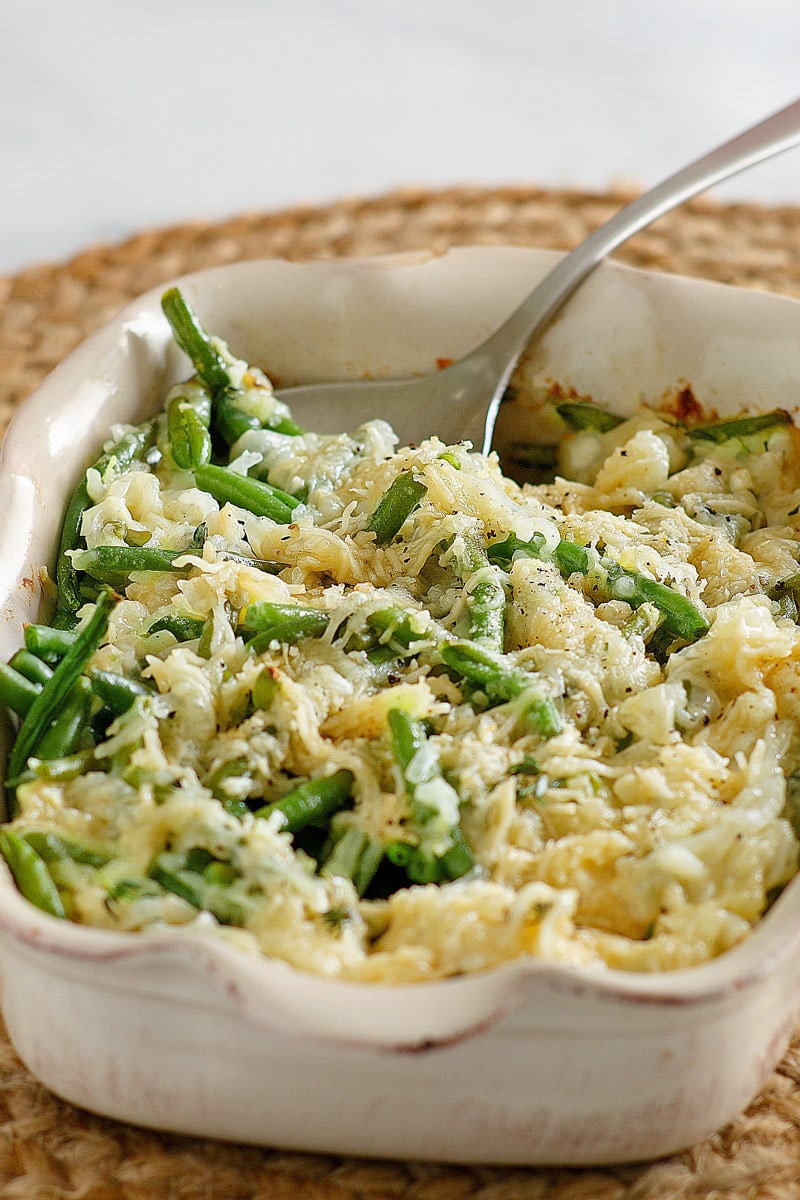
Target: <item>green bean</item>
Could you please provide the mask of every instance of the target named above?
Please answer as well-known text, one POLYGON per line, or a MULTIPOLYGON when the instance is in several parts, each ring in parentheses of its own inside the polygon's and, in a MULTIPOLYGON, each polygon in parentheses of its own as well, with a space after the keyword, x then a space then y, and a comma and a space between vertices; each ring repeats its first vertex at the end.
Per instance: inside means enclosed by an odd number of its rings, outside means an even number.
POLYGON ((231 387, 228 365, 218 348, 202 327, 194 311, 176 286, 165 291, 161 300, 162 309, 171 327, 176 342, 192 361, 197 374, 210 391, 214 401, 231 387))
POLYGON ((217 767, 205 780, 205 785, 222 805, 226 812, 240 820, 250 814, 250 809, 246 802, 229 794, 225 786, 226 779, 244 779, 252 782, 251 768, 245 760, 231 760, 217 767))
POLYGON ((502 656, 472 642, 461 640, 443 646, 440 651, 443 662, 456 673, 484 692, 491 701, 502 703, 510 701, 531 687, 534 681, 528 673, 512 665, 502 656))
POLYGON ((230 886, 236 879, 240 877, 240 874, 232 864, 215 860, 208 864, 202 872, 203 876, 207 883, 223 887, 230 886))
POLYGON ((458 879, 472 869, 475 864, 473 853, 460 828, 456 826, 451 832, 452 846, 441 856, 440 860, 445 879, 450 880, 458 879))
POLYGON ((412 843, 397 839, 386 843, 384 847, 385 856, 396 866, 403 869, 412 883, 425 884, 446 882, 447 877, 442 859, 434 856, 412 843))
POLYGON ((171 633, 179 643, 196 640, 201 636, 205 622, 205 618, 175 614, 168 614, 154 621, 148 628, 147 632, 148 636, 163 631, 171 633))
POLYGON ((129 710, 137 698, 150 695, 150 690, 138 681, 119 674, 97 669, 93 669, 90 673, 89 678, 93 691, 108 708, 117 716, 121 715, 129 710))
POLYGON ((197 468, 195 476, 198 487, 207 492, 221 505, 229 503, 259 516, 267 517, 279 524, 290 524, 293 510, 299 502, 292 498, 292 506, 286 500, 287 494, 267 483, 232 471, 227 468, 208 464, 197 468))
POLYGON ((306 432, 291 416, 276 416, 267 422, 267 428, 274 432, 282 434, 286 436, 301 436, 306 432))
POLYGON ((227 446, 231 446, 248 431, 266 428, 273 432, 289 436, 298 436, 306 432, 287 414, 275 411, 264 422, 255 414, 247 410, 244 396, 240 391, 232 390, 216 397, 213 407, 212 418, 214 432, 227 446))
POLYGON ((269 487, 274 497, 282 502, 288 507, 293 510, 298 507, 303 503, 298 497, 272 484, 265 480, 260 480, 269 487))
POLYGON ((605 433, 617 428, 626 419, 607 411, 590 402, 567 401, 556 405, 556 411, 569 428, 574 431, 587 430, 600 433, 605 433))
POLYGON ((184 556, 185 551, 164 550, 159 548, 105 545, 78 552, 74 559, 78 571, 86 574, 96 581, 119 590, 124 590, 132 574, 140 571, 180 573, 184 568, 175 566, 174 560, 184 556))
POLYGON ((776 410, 770 413, 719 421, 696 426, 687 431, 690 439, 710 441, 719 444, 732 439, 746 437, 782 426, 792 424, 792 419, 789 413, 783 410, 776 410))
MULTIPOLYGON (((162 308, 172 328, 175 339, 191 360, 200 379, 210 390, 212 401, 212 422, 215 434, 229 447, 249 430, 260 429, 265 425, 254 413, 248 411, 242 393, 232 385, 228 363, 216 343, 204 330, 196 314, 177 288, 171 288, 162 296, 162 308)), ((275 412, 265 421, 266 427, 276 432, 294 436, 303 433, 302 429, 287 413, 275 412)))
POLYGON ((475 538, 467 536, 460 540, 456 557, 462 581, 466 582, 470 577, 479 571, 485 571, 487 576, 475 585, 467 596, 466 605, 469 621, 468 637, 498 650, 503 650, 506 600, 505 591, 502 584, 491 567, 486 553, 475 538))
POLYGON ((535 688, 528 700, 523 693, 523 702, 521 706, 521 714, 526 725, 531 731, 546 739, 556 736, 561 732, 563 725, 556 703, 552 698, 543 693, 536 694, 535 688))
MULTIPOLYGON (((561 539, 550 556, 563 576, 568 579, 575 573, 586 577, 589 588, 601 599, 622 599, 634 609, 645 603, 652 603, 662 615, 662 626, 676 638, 689 642, 694 641, 709 629, 709 623, 700 611, 689 599, 668 586, 645 576, 636 571, 625 569, 606 555, 596 555, 593 563, 588 549, 566 539, 561 539)), ((543 535, 537 535, 529 542, 524 542, 513 534, 489 547, 489 560, 508 567, 516 555, 547 559, 543 535)))
POLYGON ((634 609, 646 603, 652 603, 662 615, 661 627, 680 639, 691 643, 708 630, 710 624, 690 600, 666 585, 633 571, 626 570, 604 557, 600 562, 606 578, 601 582, 601 593, 609 595, 613 599, 623 599, 634 609))
POLYGON ((252 688, 252 698, 254 707, 259 710, 268 711, 280 689, 279 679, 274 669, 267 666, 259 674, 252 688))
POLYGON ((510 767, 508 773, 513 775, 518 774, 532 775, 537 776, 542 774, 543 769, 540 762, 532 754, 525 754, 520 762, 510 767))
POLYGON ((60 758, 47 760, 31 759, 29 768, 17 779, 17 786, 22 782, 35 779, 50 781, 65 781, 76 777, 86 772, 92 763, 94 752, 93 747, 60 758))
POLYGON ((80 631, 53 673, 52 677, 37 695, 23 721, 10 755, 8 766, 8 778, 13 781, 25 769, 28 759, 35 754, 40 740, 60 709, 69 693, 102 640, 107 628, 110 613, 115 603, 115 598, 111 593, 103 591, 98 598, 93 615, 84 629, 80 631))
POLYGON ((201 386, 188 383, 173 389, 167 407, 167 428, 170 451, 175 464, 182 469, 193 469, 210 461, 212 450, 211 436, 209 430, 211 415, 211 399, 207 390, 201 386))
POLYGON ((0 851, 5 859, 20 892, 26 899, 45 912, 63 919, 66 914, 61 897, 44 861, 30 844, 17 834, 8 829, 0 831, 0 851))
POLYGON ((34 683, 8 664, 0 662, 0 701, 8 708, 18 716, 24 717, 27 713, 41 690, 41 684, 34 683))
POLYGON ((443 855, 435 856, 421 847, 401 840, 397 840, 387 843, 384 848, 386 857, 395 865, 403 869, 411 882, 419 884, 439 884, 460 878, 474 867, 474 856, 460 829, 457 826, 453 832, 453 843, 443 855))
POLYGON ((383 847, 355 825, 349 823, 342 833, 334 834, 334 841, 322 864, 321 873, 330 878, 338 876, 352 880, 359 895, 363 896, 373 879, 384 856, 383 847))
POLYGON ((419 844, 396 841, 389 842, 383 849, 391 862, 404 869, 413 883, 439 882, 460 877, 473 867, 474 861, 471 850, 457 824, 451 824, 447 831, 449 845, 443 853, 435 855, 424 847, 426 828, 441 819, 439 811, 418 800, 416 791, 421 785, 442 778, 437 754, 427 751, 428 741, 424 725, 403 709, 393 708, 388 711, 387 716, 394 757, 401 771, 405 790, 410 800, 413 819, 412 832, 419 840, 419 844), (413 777, 408 771, 413 762, 413 777))
POLYGON ((235 393, 227 392, 215 396, 212 418, 214 431, 217 435, 227 446, 231 446, 248 431, 261 429, 261 422, 255 414, 244 411, 236 403, 235 393))
POLYGON ((350 797, 353 784, 353 775, 348 769, 340 769, 330 776, 309 780, 300 784, 282 798, 256 811, 255 816, 266 818, 277 812, 282 813, 284 818, 283 828, 294 834, 312 822, 317 823, 326 819, 344 806, 350 797))
POLYGON ((529 729, 548 739, 561 731, 562 723, 555 701, 543 692, 537 681, 526 672, 510 664, 504 657, 472 642, 458 641, 441 647, 441 656, 446 665, 457 674, 482 691, 492 703, 506 703, 520 698, 520 713, 529 729))
POLYGON ((198 656, 205 659, 210 659, 212 652, 214 629, 214 619, 213 614, 209 614, 203 623, 203 627, 198 641, 197 652, 198 656))
POLYGON ((180 864, 180 856, 169 854, 161 854, 151 863, 148 873, 150 878, 159 884, 164 890, 174 893, 199 910, 211 912, 221 924, 232 925, 242 925, 244 921, 244 911, 241 905, 225 894, 225 888, 209 885, 202 874, 184 869, 180 864))
POLYGON ((254 653, 259 654, 267 650, 274 640, 284 644, 294 644, 306 637, 317 637, 324 633, 329 623, 329 614, 317 609, 291 605, 276 604, 268 602, 255 602, 247 606, 240 618, 237 630, 247 636, 252 634, 249 644, 254 653))
POLYGON ((411 471, 404 471, 397 476, 377 505, 367 526, 367 530, 376 533, 376 544, 382 546, 390 542, 396 535, 427 492, 426 486, 415 480, 411 471))
POLYGON ((373 612, 368 615, 366 622, 370 629, 379 634, 382 643, 392 648, 407 651, 420 642, 433 641, 437 643, 444 640, 452 639, 452 635, 442 627, 435 624, 425 613, 405 610, 393 607, 373 612))
POLYGON ((50 831, 28 830, 22 835, 25 840, 45 862, 57 862, 66 858, 81 865, 85 865, 98 869, 108 864, 113 856, 110 852, 91 847, 50 831))
POLYGON ((9 666, 31 682, 43 685, 52 677, 52 668, 40 658, 26 649, 19 649, 9 662, 9 666))
POLYGON ((90 713, 92 692, 90 683, 84 676, 80 676, 69 691, 51 723, 43 732, 36 746, 36 755, 40 760, 61 759, 70 755, 77 750, 83 734, 87 727, 90 713))
MULTIPOLYGON (((78 587, 77 576, 70 552, 79 548, 82 542, 81 530, 84 512, 92 505, 84 473, 69 502, 63 523, 58 551, 56 579, 59 599, 59 609, 65 618, 72 613, 72 624, 76 623, 74 616, 85 601, 78 587)), ((105 482, 127 470, 135 459, 141 456, 152 438, 152 425, 148 423, 126 433, 92 465, 105 482)))
POLYGON ((432 758, 429 773, 423 778, 411 783, 406 773, 408 766, 415 757, 427 744, 427 737, 424 726, 403 709, 393 708, 388 711, 387 716, 391 737, 393 753, 403 775, 405 789, 409 796, 413 797, 416 783, 433 779, 440 774, 437 761, 432 758))
POLYGON ((585 574, 589 571, 590 559, 587 549, 567 539, 561 539, 553 551, 553 560, 564 578, 569 579, 571 575, 578 573, 585 574))
POLYGON ((62 658, 74 643, 77 636, 74 630, 59 629, 39 624, 32 624, 25 627, 24 637, 26 648, 33 654, 49 663, 55 662, 62 658))

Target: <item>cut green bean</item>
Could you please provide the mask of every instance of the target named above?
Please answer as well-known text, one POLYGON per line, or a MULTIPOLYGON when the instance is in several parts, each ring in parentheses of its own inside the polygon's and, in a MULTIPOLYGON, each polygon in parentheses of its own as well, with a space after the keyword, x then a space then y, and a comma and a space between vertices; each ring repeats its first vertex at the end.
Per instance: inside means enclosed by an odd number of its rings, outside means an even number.
POLYGON ((292 513, 299 502, 291 498, 291 506, 287 501, 288 494, 262 481, 242 475, 223 467, 207 464, 196 469, 195 476, 198 487, 207 492, 221 505, 229 503, 261 517, 267 517, 279 524, 288 524, 293 520, 292 513))
POLYGON ((421 722, 413 717, 404 709, 392 708, 386 713, 391 737, 393 753, 403 775, 405 789, 412 798, 417 783, 429 781, 440 774, 438 763, 435 757, 431 755, 427 773, 412 782, 408 777, 407 770, 412 761, 428 743, 425 729, 421 722))
POLYGON ((537 693, 535 688, 529 698, 524 695, 521 710, 524 723, 533 732, 546 739, 556 736, 562 731, 563 723, 557 705, 552 698, 543 693, 537 693))
POLYGON ((400 473, 392 483, 374 511, 366 529, 376 534, 376 544, 380 546, 386 545, 395 537, 427 492, 425 485, 415 480, 410 470, 400 473))
POLYGON ((218 400, 218 395, 227 391, 231 387, 228 365, 216 345, 202 327, 194 311, 176 286, 165 291, 161 300, 162 309, 171 327, 176 342, 192 362, 195 370, 202 381, 209 389, 214 400, 218 400))
MULTIPOLYGON (((78 549, 82 543, 81 527, 84 513, 91 505, 85 473, 72 495, 63 521, 58 553, 56 578, 60 610, 64 617, 75 623, 75 615, 84 602, 78 583, 77 576, 70 552, 78 549)), ((134 460, 142 456, 152 438, 152 425, 148 423, 126 433, 92 465, 105 481, 126 471, 134 460)))
POLYGON ((248 638, 250 647, 255 654, 264 653, 273 641, 285 644, 294 644, 306 637, 317 637, 326 631, 330 619, 329 614, 320 610, 296 605, 286 605, 267 602, 255 602, 247 606, 240 618, 238 631, 248 638))
POLYGON ((330 878, 337 876, 351 880, 359 895, 364 895, 373 879, 384 856, 383 847, 355 825, 349 823, 343 831, 334 833, 334 839, 332 847, 323 861, 321 873, 330 878))
POLYGON ((387 715, 393 754, 402 774, 405 791, 409 798, 413 820, 410 831, 417 841, 413 843, 398 840, 390 842, 384 847, 385 854, 394 864, 403 868, 413 883, 432 883, 458 878, 472 868, 474 861, 471 850, 456 822, 449 822, 446 828, 442 828, 443 820, 440 810, 430 804, 430 795, 420 801, 422 786, 440 780, 438 785, 457 799, 450 785, 444 783, 438 757, 428 740, 424 725, 404 709, 391 708, 387 715), (438 842, 445 837, 449 843, 444 851, 434 854, 424 844, 432 829, 438 842))
POLYGON ((40 658, 26 649, 19 649, 9 662, 9 666, 31 682, 42 685, 52 677, 52 668, 40 658))
POLYGON ((177 288, 170 288, 162 296, 162 308, 172 328, 176 341, 191 360, 199 378, 210 390, 212 401, 212 426, 215 434, 229 447, 248 431, 265 427, 279 433, 295 436, 304 431, 281 406, 264 421, 248 409, 244 395, 232 384, 229 366, 215 339, 211 338, 203 328, 195 312, 177 288))
POLYGON ((250 765, 244 760, 232 760, 218 766, 205 780, 205 785, 222 805, 229 814, 241 820, 250 813, 250 808, 244 800, 231 795, 225 785, 227 780, 246 779, 249 786, 252 782, 252 775, 250 765))
POLYGON ((398 608, 389 608, 372 612, 367 618, 367 626, 380 636, 381 643, 389 647, 407 652, 420 643, 432 641, 437 644, 441 641, 451 639, 452 635, 442 627, 437 625, 422 612, 409 611, 398 608))
POLYGON ((504 587, 489 563, 486 553, 475 538, 467 536, 460 540, 456 557, 460 576, 465 583, 478 572, 483 572, 483 577, 471 589, 466 598, 466 607, 469 623, 468 637, 501 651, 503 650, 506 600, 504 587))
POLYGON ((174 560, 183 557, 186 552, 166 550, 157 548, 108 545, 80 551, 72 557, 77 571, 85 573, 98 582, 123 591, 134 572, 167 572, 180 573, 184 568, 176 566, 174 560))
POLYGON ((262 424, 256 415, 245 411, 237 405, 235 393, 230 392, 217 395, 214 402, 212 418, 214 432, 226 446, 231 446, 248 431, 260 429, 262 424))
POLYGON ((50 831, 28 830, 23 836, 25 840, 45 862, 56 862, 69 859, 77 863, 98 869, 108 864, 113 856, 110 852, 86 845, 50 831))
POLYGON ((198 656, 204 659, 210 659, 212 652, 214 629, 214 619, 213 614, 211 614, 204 620, 202 631, 198 640, 197 652, 198 656))
POLYGON ((8 781, 14 781, 26 767, 28 759, 35 754, 40 739, 57 714, 69 693, 104 637, 107 628, 110 613, 115 603, 115 597, 109 592, 102 592, 97 600, 94 613, 84 629, 79 632, 74 641, 54 671, 51 679, 44 685, 32 704, 23 721, 9 758, 8 769, 8 781))
POLYGON ((179 643, 200 639, 206 619, 201 617, 185 616, 177 614, 168 614, 154 621, 148 628, 147 633, 151 635, 164 631, 171 633, 179 643))
POLYGON ((77 635, 74 630, 60 629, 38 624, 32 624, 25 627, 24 637, 26 648, 33 654, 48 663, 54 663, 61 659, 75 642, 77 635))
POLYGON ((718 421, 693 427, 687 431, 691 440, 709 441, 719 444, 732 439, 747 437, 793 423, 789 413, 783 410, 776 410, 769 413, 718 421))
POLYGON ((0 850, 22 895, 41 910, 56 917, 64 918, 66 914, 60 895, 44 861, 32 846, 20 836, 8 829, 0 831, 0 850))
POLYGON ((277 812, 283 813, 284 821, 283 828, 294 834, 309 824, 324 821, 346 804, 351 795, 354 777, 348 769, 340 769, 331 775, 301 783, 281 799, 263 807, 255 812, 256 817, 266 818, 277 812))
POLYGON ((40 693, 42 685, 31 681, 8 664, 0 662, 0 701, 8 708, 18 716, 23 717, 27 714, 36 698, 40 693))
POLYGON ((267 422, 267 428, 274 432, 282 434, 286 436, 302 436, 305 432, 304 428, 299 425, 293 418, 287 415, 281 416, 277 414, 267 422))
POLYGON ((545 559, 550 557, 566 580, 576 573, 585 576, 589 590, 601 600, 622 599, 634 609, 645 603, 652 603, 662 615, 662 626, 675 638, 688 642, 694 641, 709 629, 709 624, 706 618, 689 599, 668 586, 632 570, 625 569, 606 555, 591 554, 587 548, 562 538, 548 557, 542 535, 537 535, 527 543, 512 534, 503 541, 491 545, 488 552, 489 560, 508 567, 517 555, 545 559))
POLYGON ((529 729, 545 738, 553 737, 562 730, 562 722, 555 701, 544 692, 536 679, 520 668, 515 667, 502 656, 472 642, 460 641, 440 647, 441 657, 448 667, 486 695, 491 704, 506 703, 520 699, 520 715, 529 729))
POLYGON ((252 688, 252 697, 254 708, 265 712, 269 710, 280 689, 280 683, 275 669, 268 666, 261 671, 252 688))
POLYGON ((211 912, 222 925, 243 925, 245 915, 242 906, 226 894, 225 888, 209 884, 201 873, 184 869, 181 856, 165 853, 160 855, 151 863, 148 873, 150 878, 159 884, 164 890, 174 893, 197 909, 211 912))
POLYGON ((211 410, 211 399, 208 390, 197 384, 187 383, 173 390, 167 406, 167 432, 170 451, 175 464, 182 469, 193 469, 210 461, 212 450, 210 430, 211 410))
POLYGON ((90 714, 92 690, 87 677, 81 676, 75 682, 60 707, 52 722, 42 734, 36 745, 36 755, 40 760, 61 759, 69 756, 78 749, 83 733, 87 728, 90 714))
POLYGON ((624 418, 610 412, 590 402, 574 401, 566 401, 556 405, 556 412, 572 431, 582 431, 586 430, 601 433, 609 432, 623 423, 624 418))
POLYGON ((122 675, 98 669, 93 669, 89 676, 92 689, 102 702, 117 716, 121 715, 129 710, 137 698, 151 695, 150 690, 137 680, 132 679, 122 675))
POLYGON ((91 767, 95 749, 91 747, 57 759, 43 760, 32 758, 29 762, 29 766, 19 779, 19 783, 29 780, 36 779, 52 782, 63 782, 83 774, 91 767))
POLYGON ((441 656, 446 665, 457 674, 484 692, 491 701, 502 703, 512 700, 531 687, 535 681, 528 673, 510 664, 504 657, 474 643, 462 639, 441 647, 441 656))

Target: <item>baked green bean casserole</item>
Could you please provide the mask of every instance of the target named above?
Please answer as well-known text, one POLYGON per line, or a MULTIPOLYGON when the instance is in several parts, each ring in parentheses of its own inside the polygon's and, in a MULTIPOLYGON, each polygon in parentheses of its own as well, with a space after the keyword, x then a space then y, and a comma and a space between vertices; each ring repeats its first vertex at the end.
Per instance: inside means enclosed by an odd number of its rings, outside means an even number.
MULTIPOLYGON (((522 485, 503 475, 497 457, 433 439, 400 448, 391 427, 377 418, 348 433, 323 435, 301 429, 262 370, 237 359, 173 287, 163 296, 163 310, 195 373, 169 391, 161 413, 139 426, 116 426, 79 483, 65 514, 56 571, 42 577, 53 601, 50 623, 26 626, 23 646, 0 669, 0 695, 13 725, 0 849, 22 895, 54 917, 143 935, 191 930, 330 978, 389 982, 419 981, 483 970, 520 957, 640 971, 682 968, 713 958, 744 939, 797 870, 800 791, 800 436, 785 411, 713 421, 647 408, 625 420, 587 401, 549 397, 540 412, 552 446, 520 449, 539 473, 522 485)), ((514 386, 525 401, 524 365, 514 386)))

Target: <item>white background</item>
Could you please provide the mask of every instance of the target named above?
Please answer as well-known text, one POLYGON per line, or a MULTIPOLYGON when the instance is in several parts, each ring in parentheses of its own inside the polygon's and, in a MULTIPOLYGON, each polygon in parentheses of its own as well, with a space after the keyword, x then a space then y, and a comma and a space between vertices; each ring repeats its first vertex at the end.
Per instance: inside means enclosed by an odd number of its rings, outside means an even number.
MULTIPOLYGON (((379 194, 396 186, 512 183, 605 189, 617 183, 649 185, 712 146, 800 96, 800 1, 790 0, 262 0, 0 0, 0 273, 15 272, 36 261, 68 258, 87 245, 190 219, 219 220, 243 212, 379 194)), ((718 189, 719 198, 800 204, 799 149, 718 189)))

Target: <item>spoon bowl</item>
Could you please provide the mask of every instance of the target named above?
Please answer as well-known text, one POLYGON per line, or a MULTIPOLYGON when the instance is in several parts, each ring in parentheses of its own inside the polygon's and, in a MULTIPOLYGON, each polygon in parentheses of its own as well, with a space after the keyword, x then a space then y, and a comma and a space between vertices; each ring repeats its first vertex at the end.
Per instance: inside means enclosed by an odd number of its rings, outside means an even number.
POLYGON ((559 262, 497 330, 464 357, 435 374, 415 379, 310 384, 281 390, 278 397, 301 413, 308 428, 324 428, 330 410, 345 407, 351 419, 383 418, 393 425, 402 442, 417 442, 435 434, 448 444, 468 440, 486 454, 491 448, 498 411, 512 373, 527 346, 603 258, 637 232, 689 198, 742 171, 795 146, 800 140, 800 99, 687 165, 622 209, 559 262))

